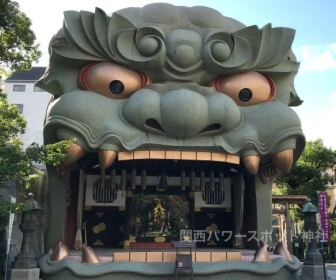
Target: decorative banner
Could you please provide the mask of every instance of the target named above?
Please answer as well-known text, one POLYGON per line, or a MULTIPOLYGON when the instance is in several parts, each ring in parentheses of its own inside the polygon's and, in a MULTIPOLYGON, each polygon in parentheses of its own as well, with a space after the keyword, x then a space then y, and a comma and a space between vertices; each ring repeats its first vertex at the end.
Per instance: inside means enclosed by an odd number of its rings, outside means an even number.
MULTIPOLYGON (((11 239, 13 225, 14 219, 14 213, 10 212, 9 213, 9 221, 8 228, 7 243, 7 247, 6 252, 7 256, 9 254, 11 239)), ((16 198, 12 196, 10 196, 10 201, 11 203, 15 203, 16 202, 16 198)))
MULTIPOLYGON (((8 228, 7 243, 6 254, 5 271, 5 278, 3 279, 7 279, 7 274, 9 258, 9 254, 11 239, 13 225, 14 219, 14 213, 10 212, 9 213, 9 221, 8 228)), ((15 203, 16 202, 16 198, 12 196, 10 196, 10 201, 11 203, 15 203)))
POLYGON ((320 223, 322 231, 321 236, 321 240, 325 242, 330 240, 330 222, 328 212, 328 196, 326 192, 319 191, 318 194, 318 204, 320 219, 320 223))
POLYGON ((10 213, 9 216, 8 232, 7 241, 7 248, 6 252, 7 256, 9 254, 11 239, 13 225, 14 219, 14 213, 10 213))

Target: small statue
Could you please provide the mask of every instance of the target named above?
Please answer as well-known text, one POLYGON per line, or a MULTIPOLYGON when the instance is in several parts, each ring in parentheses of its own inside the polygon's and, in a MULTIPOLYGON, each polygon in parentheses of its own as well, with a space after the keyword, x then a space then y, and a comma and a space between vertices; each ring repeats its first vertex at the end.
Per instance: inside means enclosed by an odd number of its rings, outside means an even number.
POLYGON ((141 231, 142 225, 141 219, 139 214, 137 214, 135 221, 135 235, 137 236, 139 235, 141 231))
POLYGON ((42 209, 42 208, 35 199, 35 197, 33 193, 28 193, 28 199, 26 201, 28 208, 27 210, 30 211, 28 210, 38 209, 42 209))
POLYGON ((154 209, 154 225, 158 228, 160 229, 160 234, 162 234, 165 232, 166 218, 166 214, 165 210, 162 206, 161 202, 158 202, 157 206, 154 209))

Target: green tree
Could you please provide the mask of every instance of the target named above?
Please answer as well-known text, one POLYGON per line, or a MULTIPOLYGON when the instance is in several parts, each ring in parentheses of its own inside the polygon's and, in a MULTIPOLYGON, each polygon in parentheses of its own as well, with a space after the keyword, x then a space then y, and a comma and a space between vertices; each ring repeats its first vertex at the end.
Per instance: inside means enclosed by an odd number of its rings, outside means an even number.
MULTIPOLYGON (((9 104, 5 94, 2 93, 0 88, 0 188, 6 187, 6 182, 10 180, 15 181, 16 185, 17 193, 25 196, 27 191, 36 177, 32 171, 32 166, 34 162, 57 166, 67 157, 64 152, 69 146, 72 141, 62 141, 57 143, 44 146, 40 146, 34 143, 24 151, 22 146, 23 144, 19 137, 25 130, 26 122, 15 105, 9 104)), ((0 196, 0 231, 8 224, 9 213, 14 213, 26 209, 26 203, 11 203, 7 201, 0 196)), ((0 241, 0 277, 5 257, 5 245, 0 241)))
POLYGON ((336 163, 336 152, 329 148, 325 147, 321 138, 314 141, 307 141, 305 149, 299 160, 294 165, 292 169, 289 173, 278 175, 275 179, 275 183, 280 189, 280 194, 299 194, 306 195, 311 199, 313 204, 317 206, 317 191, 325 191, 327 185, 333 183, 334 179, 330 172, 336 163))
MULTIPOLYGON (((19 139, 19 135, 25 132, 26 121, 19 113, 18 109, 14 106, 9 104, 0 87, 0 188, 5 187, 5 183, 9 180, 15 181, 19 193, 23 194, 33 181, 34 177, 31 169, 33 161, 56 165, 63 160, 65 156, 62 152, 70 144, 64 141, 59 144, 42 147, 35 145, 26 151, 23 150, 22 143, 19 139)), ((37 61, 40 57, 39 45, 35 43, 35 35, 31 28, 31 21, 24 13, 20 11, 18 3, 8 0, 0 0, 0 80, 2 74, 8 75, 12 71, 28 70, 32 67, 32 62, 37 61)), ((25 208, 25 203, 10 204, 0 196, 0 231, 8 224, 9 213, 19 211, 25 208)), ((3 240, 0 240, 0 276, 1 278, 5 251, 3 240)))
MULTIPOLYGON (((41 154, 46 153, 45 147, 39 147, 35 149, 30 149, 30 153, 25 153, 22 148, 22 143, 17 136, 25 132, 26 121, 19 113, 16 107, 9 104, 5 96, 0 87, 0 188, 4 186, 4 181, 13 180, 17 182, 18 189, 19 193, 28 188, 34 178, 31 174, 31 164, 33 160, 42 162, 41 154)), ((0 0, 0 78, 3 73, 7 74, 13 71, 26 70, 30 69, 33 61, 37 61, 41 54, 38 48, 38 44, 35 44, 35 35, 31 28, 31 21, 24 13, 20 11, 18 3, 8 0, 0 0)), ((0 198, 0 226, 6 222, 4 218, 3 214, 8 212, 12 206, 0 198)), ((19 208, 16 204, 15 208, 19 208)))
MULTIPOLYGON (((33 142, 26 150, 23 150, 23 143, 19 138, 20 134, 25 133, 26 122, 23 116, 19 112, 16 106, 9 104, 5 95, 0 92, 0 187, 5 187, 5 182, 9 180, 15 181, 16 183, 18 193, 24 194, 36 177, 32 173, 32 166, 33 162, 56 166, 66 159, 66 155, 64 152, 69 146, 72 141, 62 141, 57 143, 44 146, 40 146, 33 142)), ((18 209, 18 205, 6 205, 3 199, 0 199, 0 212, 6 215, 11 211, 18 209)))
POLYGON ((330 221, 331 227, 331 231, 330 235, 331 234, 330 238, 332 242, 336 242, 336 220, 335 218, 331 218, 330 221))
POLYGON ((31 29, 31 21, 19 8, 19 4, 13 1, 7 0, 0 0, 0 73, 10 71, 28 70, 32 67, 32 62, 36 61, 40 58, 41 54, 39 50, 39 45, 34 42, 36 38, 34 33, 31 29))

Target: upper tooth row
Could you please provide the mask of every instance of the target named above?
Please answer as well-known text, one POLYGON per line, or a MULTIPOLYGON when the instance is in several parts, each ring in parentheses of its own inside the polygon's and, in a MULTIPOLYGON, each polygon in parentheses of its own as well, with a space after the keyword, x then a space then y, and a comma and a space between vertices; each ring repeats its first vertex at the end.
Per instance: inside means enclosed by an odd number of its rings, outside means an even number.
MULTIPOLYGON (((147 159, 158 159, 181 160, 191 160, 208 161, 227 162, 235 164, 240 164, 240 157, 238 156, 224 153, 206 152, 184 151, 155 150, 131 151, 125 151, 117 153, 116 151, 106 150, 98 150, 99 158, 99 163, 101 168, 105 169, 112 165, 118 155, 118 161, 134 160, 147 159)), ((85 150, 77 144, 72 143, 69 148, 67 152, 68 158, 62 165, 68 166, 75 162, 79 159, 85 154, 85 150)))
POLYGON ((170 151, 166 150, 166 151, 147 150, 145 151, 136 151, 118 152, 118 160, 121 161, 127 160, 148 159, 158 159, 181 160, 189 160, 210 161, 227 162, 237 164, 240 162, 240 157, 234 155, 223 153, 205 152, 183 151, 170 151))
MULTIPOLYGON (((117 153, 116 151, 106 150, 98 150, 99 158, 99 164, 101 169, 106 169, 110 167, 118 156, 119 161, 147 159, 158 159, 181 160, 207 161, 226 162, 236 164, 240 164, 240 157, 238 156, 224 153, 206 152, 184 151, 156 150, 130 151, 125 151, 117 153)), ((282 172, 289 172, 293 163, 293 150, 289 149, 272 155, 272 163, 282 172)), ((68 166, 75 162, 85 154, 85 150, 77 144, 72 143, 67 151, 68 159, 61 166, 68 166)), ((255 155, 253 156, 248 156, 241 158, 246 169, 253 174, 258 173, 260 161, 260 156, 255 155)))

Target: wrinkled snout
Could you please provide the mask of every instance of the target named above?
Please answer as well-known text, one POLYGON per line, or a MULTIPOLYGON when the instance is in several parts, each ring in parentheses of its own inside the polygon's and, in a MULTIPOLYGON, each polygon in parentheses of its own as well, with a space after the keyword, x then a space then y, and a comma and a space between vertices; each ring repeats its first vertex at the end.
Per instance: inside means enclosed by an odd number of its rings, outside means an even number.
POLYGON ((161 93, 148 89, 143 89, 132 95, 126 102, 123 108, 123 114, 126 120, 131 124, 143 130, 154 133, 164 134, 172 138, 191 138, 200 135, 215 135, 234 128, 240 123, 241 115, 239 108, 230 97, 219 93, 215 93, 205 96, 193 90, 187 89, 177 89, 171 90, 161 93))

